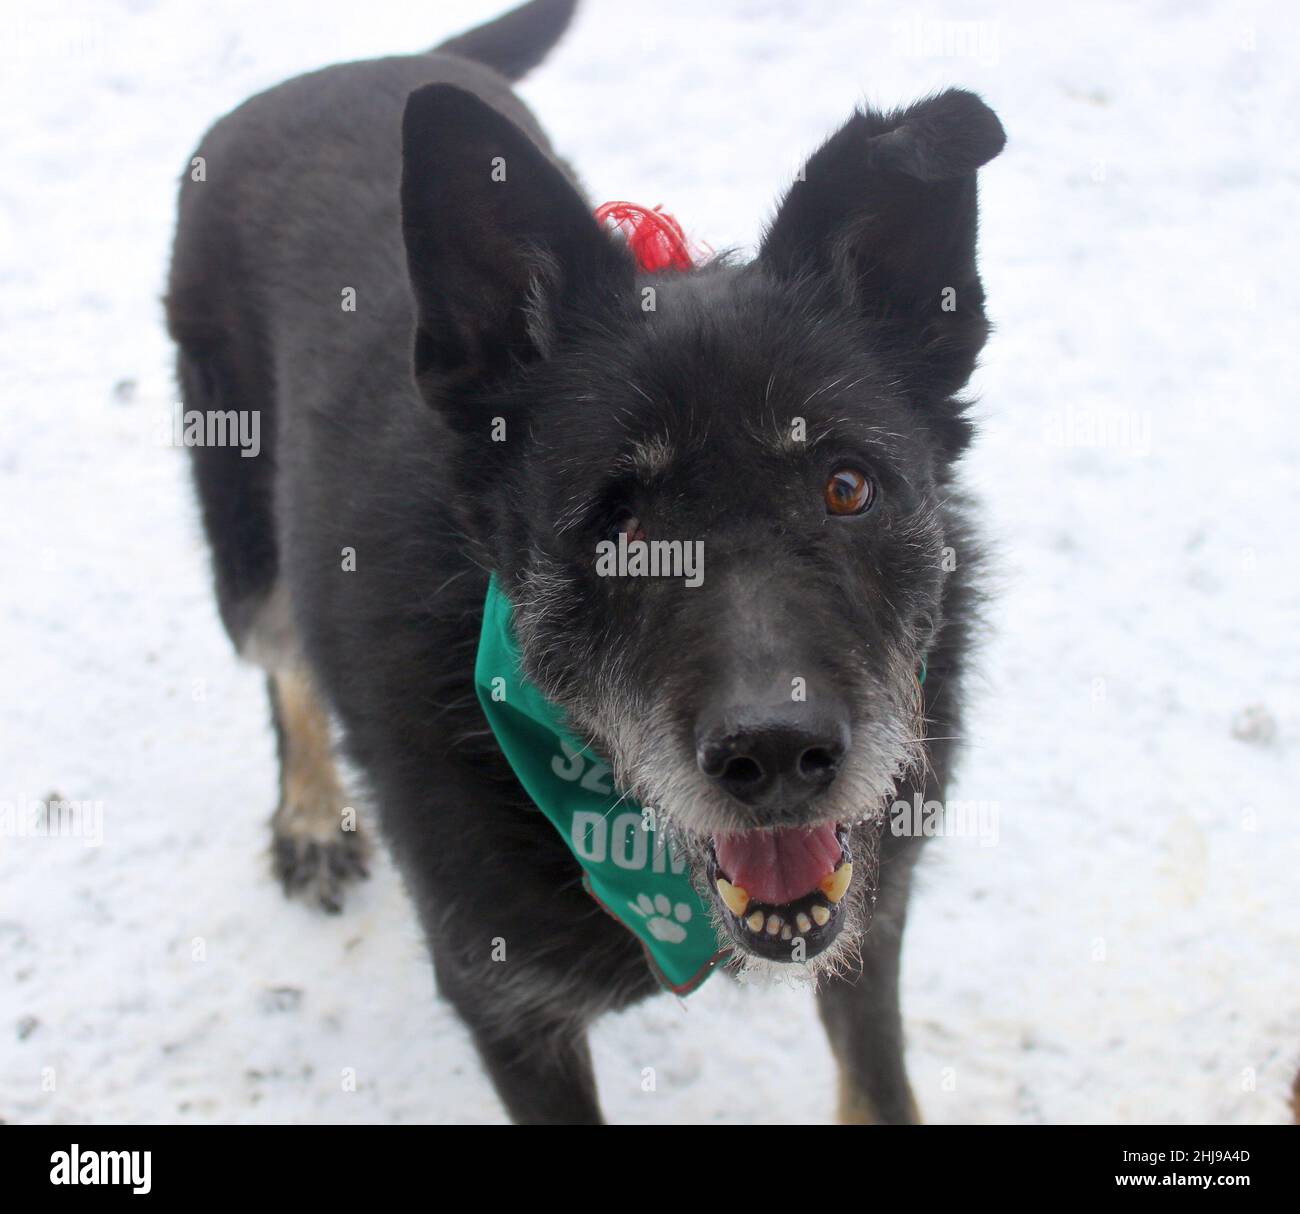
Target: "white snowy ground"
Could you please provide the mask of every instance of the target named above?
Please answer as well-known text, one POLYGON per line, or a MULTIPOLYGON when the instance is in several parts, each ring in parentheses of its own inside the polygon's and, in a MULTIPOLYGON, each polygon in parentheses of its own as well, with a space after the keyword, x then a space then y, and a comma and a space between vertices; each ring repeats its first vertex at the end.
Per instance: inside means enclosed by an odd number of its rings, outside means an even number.
MULTIPOLYGON (((1295 322, 1298 113, 1295 15, 1279 4, 1052 5, 660 0, 649 6, 590 0, 570 37, 522 89, 596 197, 663 202, 714 247, 751 243, 791 170, 862 98, 893 105, 950 83, 977 88, 1003 116, 1011 144, 983 177, 983 268, 998 329, 977 380, 984 437, 968 462, 999 557, 999 595, 956 797, 998 804, 997 846, 954 838, 929 847, 909 932, 904 983, 911 1074, 926 1118, 939 1122, 1278 1122, 1300 1054, 1300 833, 1294 802, 1300 734, 1297 553, 1300 341, 1295 322), (1232 723, 1252 705, 1263 725, 1239 741, 1232 723)), ((103 802, 104 843, 0 837, 0 1118, 9 1121, 499 1121, 501 1112, 457 1022, 438 1002, 405 896, 387 863, 336 920, 284 903, 265 860, 275 776, 260 675, 235 663, 216 619, 183 456, 151 436, 174 393, 159 303, 179 172, 205 126, 254 91, 329 61, 419 49, 496 11, 497 3, 8 2, 0 42, 1 554, 0 802, 61 796, 103 802)), ((740 989, 716 979, 684 1004, 665 998, 599 1025, 594 1038, 605 1109, 621 1122, 823 1122, 832 1112, 833 1067, 805 991, 740 989)))

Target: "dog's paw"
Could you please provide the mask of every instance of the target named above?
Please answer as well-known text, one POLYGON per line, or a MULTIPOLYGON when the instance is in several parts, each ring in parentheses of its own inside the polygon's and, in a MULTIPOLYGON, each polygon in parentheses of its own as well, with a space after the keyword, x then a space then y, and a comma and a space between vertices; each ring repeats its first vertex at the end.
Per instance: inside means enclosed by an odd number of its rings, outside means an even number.
POLYGON ((659 894, 652 900, 649 895, 641 893, 635 902, 628 903, 630 909, 647 920, 647 929, 658 940, 670 943, 679 943, 686 938, 687 932, 682 925, 689 921, 692 915, 691 907, 683 902, 673 906, 665 896, 659 894))
POLYGON ((278 827, 274 831, 272 856, 274 872, 287 897, 298 897, 330 913, 339 913, 342 909, 347 885, 368 877, 369 844, 359 831, 337 830, 328 838, 278 827))

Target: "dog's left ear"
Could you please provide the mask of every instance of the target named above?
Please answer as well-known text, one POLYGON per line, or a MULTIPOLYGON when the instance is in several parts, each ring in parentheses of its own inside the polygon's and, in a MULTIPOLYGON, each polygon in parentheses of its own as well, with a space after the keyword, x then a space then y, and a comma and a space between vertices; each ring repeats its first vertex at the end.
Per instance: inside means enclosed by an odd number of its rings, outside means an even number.
POLYGON ((899 361, 905 383, 921 397, 945 399, 960 389, 968 378, 987 335, 983 291, 976 268, 976 170, 1000 152, 1006 137, 994 112, 971 92, 950 90, 890 115, 859 111, 813 155, 782 202, 763 242, 759 260, 775 273, 786 278, 816 276, 826 280, 872 321, 877 334, 899 361))

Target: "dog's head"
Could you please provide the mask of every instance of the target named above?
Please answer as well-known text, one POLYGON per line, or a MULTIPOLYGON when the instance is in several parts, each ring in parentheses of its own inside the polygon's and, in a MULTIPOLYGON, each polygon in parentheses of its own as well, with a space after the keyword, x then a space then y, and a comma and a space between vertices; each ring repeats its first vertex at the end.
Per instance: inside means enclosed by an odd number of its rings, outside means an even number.
POLYGON ((456 489, 466 531, 511 598, 526 671, 613 763, 616 780, 683 840, 714 900, 719 923, 747 955, 785 961, 830 956, 869 920, 882 816, 900 773, 924 759, 918 670, 944 621, 945 494, 950 466, 971 437, 957 399, 988 333, 976 263, 976 172, 1005 142, 998 119, 975 95, 953 90, 891 115, 859 111, 811 158, 782 202, 753 263, 717 260, 692 272, 639 275, 622 239, 602 229, 565 173, 514 125, 480 100, 448 86, 429 86, 409 99, 404 126, 403 222, 417 317, 414 372, 422 394, 457 434, 456 489))

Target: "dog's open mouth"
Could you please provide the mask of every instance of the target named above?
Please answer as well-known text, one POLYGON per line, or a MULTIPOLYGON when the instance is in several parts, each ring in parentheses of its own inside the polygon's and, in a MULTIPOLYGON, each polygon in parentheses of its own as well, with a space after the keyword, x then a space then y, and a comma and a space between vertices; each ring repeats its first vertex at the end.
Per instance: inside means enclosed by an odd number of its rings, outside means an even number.
POLYGON ((854 874, 846 827, 828 824, 816 827, 750 831, 738 834, 713 836, 708 851, 707 874, 710 888, 722 907, 722 919, 735 942, 746 951, 772 961, 795 962, 813 958, 832 943, 843 926, 844 901, 854 874))

